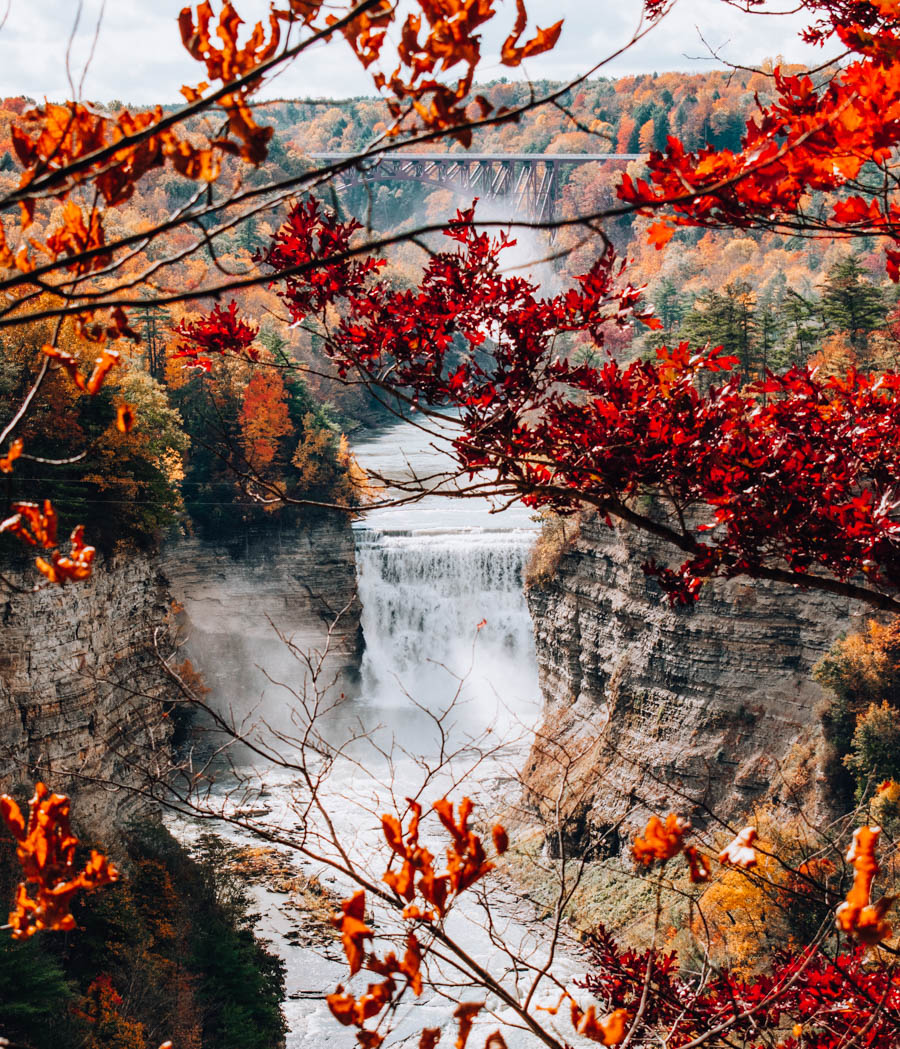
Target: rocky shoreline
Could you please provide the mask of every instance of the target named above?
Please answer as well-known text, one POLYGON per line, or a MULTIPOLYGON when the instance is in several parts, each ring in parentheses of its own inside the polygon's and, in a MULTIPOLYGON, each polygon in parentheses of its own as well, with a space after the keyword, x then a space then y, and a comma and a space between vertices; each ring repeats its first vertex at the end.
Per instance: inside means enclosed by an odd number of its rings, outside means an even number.
POLYGON ((266 845, 231 845, 226 850, 223 868, 246 886, 260 887, 268 892, 288 898, 278 905, 281 912, 292 916, 292 928, 284 937, 291 947, 315 948, 334 961, 342 956, 339 938, 331 920, 334 913, 340 909, 341 897, 314 876, 309 876, 279 848, 266 845))

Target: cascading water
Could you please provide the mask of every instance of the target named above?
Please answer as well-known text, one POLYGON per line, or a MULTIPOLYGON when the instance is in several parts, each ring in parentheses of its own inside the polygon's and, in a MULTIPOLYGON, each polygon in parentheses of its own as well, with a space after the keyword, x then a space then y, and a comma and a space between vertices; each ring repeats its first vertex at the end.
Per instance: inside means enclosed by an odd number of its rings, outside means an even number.
POLYGON ((386 701, 399 681, 410 695, 454 690, 457 677, 466 677, 463 693, 483 699, 500 695, 514 705, 535 700, 537 687, 530 619, 522 595, 523 568, 534 539, 533 532, 518 529, 505 531, 394 532, 362 529, 357 532, 358 579, 365 647, 362 675, 362 693, 386 701))
MULTIPOLYGON (((437 705, 460 689, 460 698, 479 712, 481 725, 505 712, 517 719, 532 720, 538 711, 539 694, 531 622, 523 592, 523 572, 537 531, 527 512, 520 508, 493 515, 488 504, 462 504, 434 495, 412 505, 372 512, 356 526, 356 556, 365 648, 362 671, 362 694, 383 707, 410 697, 428 705, 437 705)), ((401 426, 356 449, 360 464, 387 478, 415 472, 424 476, 447 462, 431 445, 410 446, 419 431, 401 426)))

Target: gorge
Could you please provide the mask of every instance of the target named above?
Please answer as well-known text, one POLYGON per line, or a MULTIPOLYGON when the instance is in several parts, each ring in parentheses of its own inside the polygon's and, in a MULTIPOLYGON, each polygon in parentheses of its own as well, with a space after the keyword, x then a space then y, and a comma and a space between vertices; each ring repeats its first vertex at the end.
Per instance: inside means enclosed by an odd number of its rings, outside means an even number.
MULTIPOLYGON (((706 805, 725 818, 738 818, 761 800, 816 805, 817 688, 809 672, 834 639, 859 621, 859 613, 838 601, 761 584, 717 584, 694 610, 672 611, 638 568, 653 546, 585 516, 560 549, 552 578, 522 586, 538 525, 522 507, 492 514, 491 507, 433 497, 412 505, 371 511, 352 526, 336 517, 298 529, 246 537, 229 549, 189 538, 167 545, 160 563, 145 557, 112 561, 83 592, 43 593, 8 599, 4 619, 21 644, 8 647, 3 678, 3 741, 24 777, 34 768, 75 793, 80 816, 96 835, 109 834, 134 803, 126 790, 110 796, 102 781, 120 779, 125 786, 154 753, 162 765, 170 732, 162 704, 172 693, 153 652, 153 630, 179 628, 184 653, 205 676, 216 708, 244 732, 291 731, 290 706, 304 672, 284 643, 328 650, 327 684, 336 676, 347 695, 326 714, 331 739, 360 735, 351 752, 358 767, 337 775, 328 797, 337 826, 353 838, 360 830, 359 797, 390 809, 391 797, 452 787, 491 807, 522 777, 525 806, 517 824, 553 825, 545 802, 566 786, 562 811, 567 847, 575 854, 610 855, 650 811, 685 810, 702 824, 706 805), (455 757, 437 776, 422 771, 444 745, 455 757), (36 623, 52 625, 52 649, 35 642, 36 623)), ((340 981, 341 960, 295 943, 281 898, 258 888, 263 931, 287 964, 289 1047, 313 1046, 331 1023, 321 995, 309 990, 340 981)), ((399 426, 359 446, 360 461, 386 476, 433 465, 435 451, 399 426)), ((283 825, 297 818, 298 787, 284 772, 254 766, 237 770, 257 785, 266 824, 283 825)), ((473 919, 469 934, 486 961, 492 952, 473 919)), ((244 830, 223 830, 237 844, 253 843, 252 818, 244 830)), ((433 1006, 421 1002, 407 1022, 412 1029, 433 1006)), ((507 930, 513 938, 524 935, 513 918, 507 930)), ((364 852, 374 845, 365 831, 360 840, 364 852)), ((510 900, 497 905, 512 916, 510 900)))
MULTIPOLYGON (((652 543, 585 516, 577 536, 561 553, 552 580, 531 583, 526 607, 521 582, 537 526, 521 507, 499 515, 434 496, 411 506, 372 511, 349 529, 338 517, 297 529, 244 537, 230 548, 185 538, 168 544, 159 563, 144 555, 113 559, 86 588, 9 597, 6 601, 2 741, 26 780, 29 765, 91 779, 116 723, 122 739, 134 730, 137 704, 116 683, 153 698, 143 709, 141 728, 151 749, 165 744, 165 722, 153 713, 168 690, 152 651, 153 627, 165 626, 173 600, 182 606, 182 641, 223 707, 245 719, 266 698, 265 672, 276 680, 285 665, 283 634, 301 648, 328 643, 330 667, 348 693, 385 697, 402 692, 427 703, 452 692, 461 676, 485 709, 498 698, 533 713, 540 693, 549 738, 585 751, 576 763, 589 816, 600 827, 618 819, 639 759, 655 770, 656 782, 646 781, 647 801, 665 807, 667 782, 724 814, 738 813, 760 798, 778 797, 777 770, 796 743, 815 750, 816 708, 823 695, 809 673, 836 637, 859 626, 864 613, 835 598, 761 583, 715 584, 695 610, 671 610, 638 567, 656 552, 652 543)), ((434 452, 400 427, 360 446, 360 459, 383 473, 433 462, 434 452)), ((525 770, 526 782, 543 791, 553 776, 553 756, 537 746, 525 770)), ((129 762, 119 756, 109 778, 129 762)))

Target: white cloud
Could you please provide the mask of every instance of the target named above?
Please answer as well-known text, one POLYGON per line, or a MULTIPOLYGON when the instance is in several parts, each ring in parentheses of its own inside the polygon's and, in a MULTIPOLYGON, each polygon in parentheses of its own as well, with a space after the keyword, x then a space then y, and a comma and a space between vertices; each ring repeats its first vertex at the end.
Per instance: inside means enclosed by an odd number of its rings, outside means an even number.
MULTIPOLYGON (((181 84, 202 79, 202 71, 182 49, 176 19, 185 0, 107 0, 94 57, 85 79, 83 97, 98 100, 118 99, 136 104, 177 101, 181 84)), ((608 75, 669 70, 703 70, 723 64, 711 60, 699 33, 729 61, 752 65, 780 53, 792 61, 820 62, 822 53, 802 44, 797 35, 804 21, 796 16, 769 18, 745 15, 719 0, 680 0, 672 14, 632 49, 602 70, 608 75)), ((66 50, 78 5, 71 0, 12 0, 9 18, 0 33, 0 95, 26 94, 36 98, 64 99, 71 96, 66 67, 66 50)), ((566 20, 560 43, 552 53, 528 62, 527 73, 534 78, 563 79, 577 75, 626 42, 638 21, 639 2, 632 0, 561 3, 557 0, 531 0, 527 4, 532 21, 545 26, 563 16, 566 20)), ((372 93, 371 80, 342 42, 311 49, 267 87, 268 96, 322 96, 337 97, 372 93)), ((76 87, 90 51, 102 0, 83 0, 80 23, 71 48, 70 65, 76 87)), ((498 28, 487 35, 485 53, 483 80, 511 74, 495 60, 500 41, 515 15, 512 0, 498 0, 498 28)), ((235 5, 248 23, 267 15, 266 0, 236 0, 235 5)))

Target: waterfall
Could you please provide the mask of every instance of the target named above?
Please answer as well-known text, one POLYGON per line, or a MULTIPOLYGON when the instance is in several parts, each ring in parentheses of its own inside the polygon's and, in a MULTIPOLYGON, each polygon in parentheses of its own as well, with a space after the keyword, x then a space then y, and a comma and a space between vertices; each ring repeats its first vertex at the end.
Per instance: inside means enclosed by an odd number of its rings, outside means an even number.
POLYGON ((464 676, 463 694, 483 708, 498 702, 511 711, 524 714, 537 704, 538 689, 531 623, 523 593, 523 569, 536 533, 531 529, 465 529, 392 531, 363 528, 357 530, 358 593, 363 607, 362 624, 365 642, 362 691, 384 705, 395 705, 405 690, 414 700, 431 705, 451 696, 464 676))

